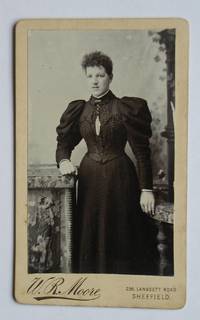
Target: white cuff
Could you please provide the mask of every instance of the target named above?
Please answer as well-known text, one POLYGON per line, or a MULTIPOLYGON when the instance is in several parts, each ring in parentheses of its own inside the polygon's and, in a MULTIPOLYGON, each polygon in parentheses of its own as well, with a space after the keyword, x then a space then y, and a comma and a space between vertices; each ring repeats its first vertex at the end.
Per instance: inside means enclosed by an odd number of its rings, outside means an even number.
POLYGON ((59 162, 59 166, 62 162, 67 161, 71 161, 68 159, 63 159, 59 162))

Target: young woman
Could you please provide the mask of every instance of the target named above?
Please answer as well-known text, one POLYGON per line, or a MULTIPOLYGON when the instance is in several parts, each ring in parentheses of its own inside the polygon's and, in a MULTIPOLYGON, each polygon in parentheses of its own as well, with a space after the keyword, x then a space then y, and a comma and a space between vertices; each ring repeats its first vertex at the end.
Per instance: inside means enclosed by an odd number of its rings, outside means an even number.
POLYGON ((155 202, 152 190, 152 175, 149 142, 151 135, 151 116, 146 101, 140 98, 130 97, 117 98, 109 89, 113 76, 113 65, 111 59, 100 51, 96 51, 84 56, 82 63, 82 67, 85 73, 91 95, 88 101, 80 100, 72 101, 62 116, 57 131, 57 143, 56 160, 62 175, 73 174, 76 170, 70 159, 73 148, 84 138, 88 149, 81 162, 78 174, 78 198, 73 219, 73 272, 93 273, 156 274, 156 232, 150 218, 154 213, 155 202), (134 164, 124 151, 127 140, 137 160, 138 175, 134 164))

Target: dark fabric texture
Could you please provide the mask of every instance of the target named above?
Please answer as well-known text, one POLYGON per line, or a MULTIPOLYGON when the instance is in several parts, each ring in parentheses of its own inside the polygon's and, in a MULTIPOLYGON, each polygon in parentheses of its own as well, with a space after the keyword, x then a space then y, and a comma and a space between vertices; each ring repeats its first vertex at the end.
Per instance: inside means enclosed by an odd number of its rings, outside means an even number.
POLYGON ((110 90, 101 100, 91 97, 89 101, 78 100, 71 103, 61 118, 61 124, 57 127, 58 139, 56 158, 58 164, 63 159, 69 158, 74 147, 79 143, 82 138, 86 141, 88 151, 82 160, 79 168, 78 185, 78 197, 76 209, 73 218, 73 272, 141 274, 156 274, 157 251, 156 246, 156 229, 150 218, 142 212, 139 204, 140 188, 152 188, 152 175, 149 142, 151 134, 151 117, 145 99, 125 97, 119 100, 110 90), (138 178, 134 164, 125 153, 124 149, 127 141, 128 141, 137 159, 139 176, 138 178), (95 122, 97 115, 97 107, 101 125, 100 134, 96 135, 95 122))

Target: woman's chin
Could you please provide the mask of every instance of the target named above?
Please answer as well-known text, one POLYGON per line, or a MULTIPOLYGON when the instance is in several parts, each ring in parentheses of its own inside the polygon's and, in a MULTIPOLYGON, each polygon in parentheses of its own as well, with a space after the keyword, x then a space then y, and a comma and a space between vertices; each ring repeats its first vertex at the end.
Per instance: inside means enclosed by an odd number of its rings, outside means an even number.
POLYGON ((95 90, 94 91, 93 89, 92 94, 97 97, 101 95, 101 93, 99 91, 95 90))
POLYGON ((92 96, 98 97, 102 95, 107 91, 103 90, 105 91, 93 90, 92 94, 94 95, 92 96))

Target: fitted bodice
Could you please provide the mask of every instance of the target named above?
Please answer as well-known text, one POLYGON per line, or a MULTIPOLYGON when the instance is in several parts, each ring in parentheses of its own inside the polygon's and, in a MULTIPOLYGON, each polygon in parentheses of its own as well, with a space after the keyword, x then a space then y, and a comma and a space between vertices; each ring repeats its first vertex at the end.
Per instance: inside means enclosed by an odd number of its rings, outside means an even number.
POLYGON ((123 123, 123 118, 121 114, 118 106, 119 102, 117 98, 114 97, 108 101, 96 102, 95 99, 90 100, 86 103, 83 111, 80 117, 79 123, 81 136, 85 140, 88 150, 88 155, 92 158, 103 163, 108 161, 121 155, 124 153, 124 149, 127 141, 127 135, 126 130, 123 123), (101 133, 97 134, 95 123, 98 116, 99 116, 100 126, 100 132, 101 133))

